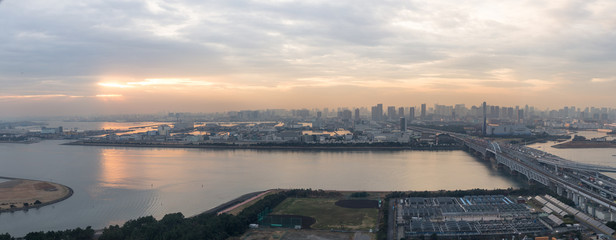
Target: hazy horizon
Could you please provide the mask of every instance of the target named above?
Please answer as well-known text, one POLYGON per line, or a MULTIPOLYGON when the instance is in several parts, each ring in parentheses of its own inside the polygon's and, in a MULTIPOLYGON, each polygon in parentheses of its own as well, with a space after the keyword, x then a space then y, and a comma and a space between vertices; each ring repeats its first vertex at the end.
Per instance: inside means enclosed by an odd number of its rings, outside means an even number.
POLYGON ((374 105, 417 106, 423 103, 449 105, 461 103, 471 106, 482 102, 502 106, 531 105, 542 109, 566 106, 587 107, 615 107, 616 71, 616 2, 604 0, 590 1, 563 0, 546 2, 526 1, 384 1, 209 1, 73 1, 7 0, 0 3, 0 110, 7 117, 175 112, 218 112, 249 109, 349 107, 374 105))

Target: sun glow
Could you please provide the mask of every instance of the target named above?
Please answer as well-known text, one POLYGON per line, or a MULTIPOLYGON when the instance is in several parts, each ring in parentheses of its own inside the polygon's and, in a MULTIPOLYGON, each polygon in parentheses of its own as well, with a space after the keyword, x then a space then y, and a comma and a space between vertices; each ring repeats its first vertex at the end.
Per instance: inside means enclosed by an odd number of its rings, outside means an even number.
POLYGON ((100 86, 106 87, 119 88, 130 88, 135 87, 129 85, 117 83, 102 82, 97 84, 100 86))
POLYGON ((99 82, 98 85, 103 87, 118 88, 125 88, 146 87, 151 86, 149 87, 162 86, 210 86, 214 84, 212 82, 204 81, 193 80, 186 78, 149 78, 141 81, 127 81, 123 83, 115 82, 99 82))
POLYGON ((96 95, 96 97, 103 98, 118 97, 122 97, 122 95, 118 94, 100 94, 96 95))

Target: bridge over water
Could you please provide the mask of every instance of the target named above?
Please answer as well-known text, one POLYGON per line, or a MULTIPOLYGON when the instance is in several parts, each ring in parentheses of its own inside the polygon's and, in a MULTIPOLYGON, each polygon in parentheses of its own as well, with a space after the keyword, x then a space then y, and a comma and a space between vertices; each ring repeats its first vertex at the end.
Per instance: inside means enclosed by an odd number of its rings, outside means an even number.
POLYGON ((600 173, 603 172, 616 172, 616 168, 608 166, 575 162, 538 150, 515 144, 502 144, 482 138, 461 134, 416 127, 411 127, 413 130, 437 134, 442 133, 447 133, 463 144, 468 151, 491 161, 499 166, 505 166, 510 169, 512 173, 518 173, 525 176, 531 182, 540 183, 554 190, 560 195, 573 200, 578 207, 593 216, 606 221, 616 221, 616 180, 600 173))

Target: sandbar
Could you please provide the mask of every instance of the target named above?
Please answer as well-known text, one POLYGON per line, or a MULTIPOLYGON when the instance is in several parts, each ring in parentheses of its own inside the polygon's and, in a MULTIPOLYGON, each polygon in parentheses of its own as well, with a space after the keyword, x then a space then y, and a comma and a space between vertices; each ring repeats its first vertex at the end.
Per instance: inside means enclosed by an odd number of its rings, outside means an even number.
POLYGON ((2 178, 5 181, 0 181, 0 212, 24 210, 31 208, 35 208, 59 202, 68 198, 73 194, 73 190, 66 186, 57 183, 33 180, 26 179, 2 178))

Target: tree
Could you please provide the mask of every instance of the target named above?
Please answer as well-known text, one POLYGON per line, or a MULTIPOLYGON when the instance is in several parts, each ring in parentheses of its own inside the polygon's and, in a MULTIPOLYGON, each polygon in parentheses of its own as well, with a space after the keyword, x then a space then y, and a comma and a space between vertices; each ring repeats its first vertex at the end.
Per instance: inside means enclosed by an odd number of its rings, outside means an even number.
POLYGON ((13 236, 12 238, 10 234, 6 233, 4 234, 0 234, 0 240, 14 240, 14 239, 13 236))
POLYGON ((610 221, 606 223, 606 227, 607 226, 615 230, 616 230, 616 222, 614 221, 610 221))
POLYGON ((434 233, 430 236, 430 240, 437 240, 438 238, 437 234, 435 233, 434 233))

